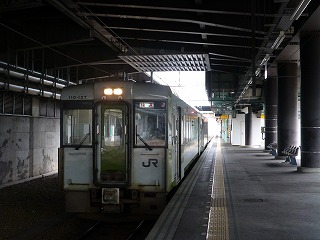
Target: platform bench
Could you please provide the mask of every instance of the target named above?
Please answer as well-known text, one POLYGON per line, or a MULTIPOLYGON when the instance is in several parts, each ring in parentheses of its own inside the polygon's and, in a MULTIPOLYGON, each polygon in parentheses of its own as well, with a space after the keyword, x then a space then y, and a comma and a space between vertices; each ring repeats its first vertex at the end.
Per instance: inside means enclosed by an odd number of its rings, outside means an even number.
POLYGON ((274 155, 272 156, 277 156, 277 143, 275 142, 271 142, 273 143, 269 143, 267 146, 268 149, 270 149, 270 154, 274 155))
POLYGON ((286 161, 284 162, 288 162, 292 165, 297 165, 296 158, 297 154, 298 156, 300 146, 290 145, 290 146, 286 148, 281 152, 286 155, 286 161))

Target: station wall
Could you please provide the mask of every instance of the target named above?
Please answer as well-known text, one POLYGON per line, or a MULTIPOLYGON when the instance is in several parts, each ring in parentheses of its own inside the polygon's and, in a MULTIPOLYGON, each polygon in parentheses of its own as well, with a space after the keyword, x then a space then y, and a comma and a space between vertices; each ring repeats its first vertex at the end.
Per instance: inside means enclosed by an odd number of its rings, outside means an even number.
MULTIPOLYGON (((234 145, 244 146, 245 144, 245 114, 238 114, 237 113, 236 118, 232 118, 232 123, 231 140, 231 144, 234 145)), ((261 119, 256 116, 254 113, 252 116, 252 145, 255 146, 260 146, 262 145, 261 124, 261 119)))
MULTIPOLYGON (((58 170, 58 148, 60 144, 60 121, 58 116, 54 117, 49 117, 39 116, 39 109, 44 108, 37 97, 32 100, 32 116, 0 114, 0 186, 6 184, 41 176, 58 170)), ((45 104, 50 108, 52 106, 45 104)))

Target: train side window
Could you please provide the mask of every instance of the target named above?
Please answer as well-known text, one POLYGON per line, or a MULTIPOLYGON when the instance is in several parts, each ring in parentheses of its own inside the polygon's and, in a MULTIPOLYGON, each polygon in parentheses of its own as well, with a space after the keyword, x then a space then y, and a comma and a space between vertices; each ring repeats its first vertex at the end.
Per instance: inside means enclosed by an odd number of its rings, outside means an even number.
POLYGON ((193 140, 197 140, 198 138, 198 118, 196 117, 192 117, 191 120, 191 128, 190 135, 191 133, 190 139, 193 140))
POLYGON ((189 142, 190 140, 190 130, 191 126, 190 121, 190 116, 188 115, 186 115, 186 119, 185 124, 186 125, 185 130, 185 138, 186 142, 189 142))
POLYGON ((184 135, 185 129, 184 131, 185 127, 184 125, 185 119, 185 115, 182 115, 181 118, 181 145, 183 145, 185 141, 184 136, 184 135))
POLYGON ((88 145, 92 145, 92 109, 69 109, 63 111, 63 145, 77 145, 81 143, 83 146, 88 145))

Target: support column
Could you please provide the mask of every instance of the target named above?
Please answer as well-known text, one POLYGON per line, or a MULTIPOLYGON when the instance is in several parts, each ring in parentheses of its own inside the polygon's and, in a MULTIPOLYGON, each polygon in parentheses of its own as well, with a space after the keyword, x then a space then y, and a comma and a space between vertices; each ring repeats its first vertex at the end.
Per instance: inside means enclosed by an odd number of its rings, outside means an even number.
POLYGON ((268 78, 265 83, 264 91, 265 105, 265 150, 267 150, 268 143, 269 144, 275 142, 277 142, 277 115, 278 93, 278 82, 277 78, 268 78))
POLYGON ((245 114, 245 146, 251 146, 252 144, 252 107, 250 106, 248 106, 248 112, 249 113, 245 114))
POLYGON ((278 156, 285 156, 282 152, 285 148, 291 145, 298 145, 298 73, 298 67, 297 63, 282 62, 277 64, 278 74, 278 114, 277 112, 278 120, 277 138, 278 148, 278 156))
POLYGON ((300 42, 301 50, 300 48, 301 70, 301 96, 300 100, 301 106, 301 167, 297 170, 304 172, 320 172, 320 91, 320 72, 319 68, 320 64, 320 36, 310 35, 303 32, 300 36, 300 42))

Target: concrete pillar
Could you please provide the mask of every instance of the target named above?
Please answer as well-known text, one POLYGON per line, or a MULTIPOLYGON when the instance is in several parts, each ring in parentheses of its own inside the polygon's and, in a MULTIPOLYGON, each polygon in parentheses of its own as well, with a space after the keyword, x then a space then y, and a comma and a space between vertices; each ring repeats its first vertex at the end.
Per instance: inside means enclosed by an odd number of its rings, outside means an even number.
POLYGON ((245 114, 245 146, 251 146, 252 144, 252 107, 250 106, 248 106, 248 112, 249 113, 245 114))
POLYGON ((285 148, 291 145, 298 145, 298 81, 298 67, 297 63, 282 62, 277 64, 278 76, 278 111, 277 115, 278 119, 277 121, 278 125, 277 134, 278 152, 278 156, 285 156, 282 152, 285 148))
POLYGON ((35 117, 39 117, 40 113, 39 108, 40 110, 40 101, 38 97, 32 97, 32 116, 35 117))
POLYGON ((278 93, 278 79, 276 78, 271 78, 267 79, 264 85, 265 110, 265 147, 266 151, 267 149, 268 144, 275 142, 277 142, 277 115, 278 93))
POLYGON ((301 96, 300 100, 301 106, 301 167, 297 170, 304 172, 320 172, 320 69, 319 71, 320 63, 320 39, 319 35, 315 36, 310 34, 303 33, 300 35, 300 39, 301 79, 301 96))

